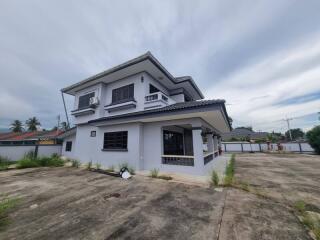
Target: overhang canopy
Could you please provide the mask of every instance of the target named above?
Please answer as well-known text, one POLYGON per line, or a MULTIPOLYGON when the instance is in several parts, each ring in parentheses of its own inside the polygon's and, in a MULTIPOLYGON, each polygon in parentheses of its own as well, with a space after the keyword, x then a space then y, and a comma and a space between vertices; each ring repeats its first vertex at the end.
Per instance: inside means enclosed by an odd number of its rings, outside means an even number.
POLYGON ((206 100, 202 101, 195 101, 189 102, 179 103, 156 109, 142 111, 100 118, 95 120, 92 120, 88 122, 91 125, 98 126, 102 126, 116 124, 135 122, 151 122, 173 120, 192 118, 200 118, 207 122, 211 126, 218 132, 221 133, 229 132, 231 130, 231 126, 228 119, 229 119, 224 104, 224 100, 206 100))

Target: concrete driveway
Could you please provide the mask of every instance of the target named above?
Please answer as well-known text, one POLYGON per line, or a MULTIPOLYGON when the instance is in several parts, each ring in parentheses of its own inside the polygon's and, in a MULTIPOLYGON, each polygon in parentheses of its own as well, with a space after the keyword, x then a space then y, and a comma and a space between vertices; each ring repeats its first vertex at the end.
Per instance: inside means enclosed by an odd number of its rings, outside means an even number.
POLYGON ((212 189, 169 182, 162 180, 136 176, 131 180, 127 181, 97 173, 71 168, 41 168, 43 169, 15 170, 0 173, 0 193, 21 197, 21 202, 10 215, 11 222, 6 231, 0 233, 0 239, 126 239, 215 239, 218 233, 224 200, 226 192, 217 192, 212 189))

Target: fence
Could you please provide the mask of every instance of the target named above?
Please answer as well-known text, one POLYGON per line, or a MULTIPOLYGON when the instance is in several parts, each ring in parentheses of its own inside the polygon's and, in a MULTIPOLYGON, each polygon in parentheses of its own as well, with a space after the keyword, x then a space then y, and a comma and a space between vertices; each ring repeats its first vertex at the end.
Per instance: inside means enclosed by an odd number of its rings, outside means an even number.
MULTIPOLYGON (((37 146, 33 145, 7 145, 5 146, 0 146, 0 156, 4 157, 8 157, 10 160, 15 161, 20 159, 27 153, 31 151, 35 151, 37 146)), ((62 146, 63 145, 38 145, 38 156, 49 156, 54 153, 61 154, 62 146)))
MULTIPOLYGON (((265 143, 251 143, 227 142, 222 142, 222 150, 226 152, 251 152, 251 151, 255 152, 259 152, 268 151, 268 145, 265 143)), ((314 149, 307 143, 304 142, 300 143, 281 143, 281 147, 282 146, 284 151, 302 153, 309 153, 314 152, 314 149)), ((270 144, 270 149, 275 151, 279 149, 278 148, 277 144, 270 144)))

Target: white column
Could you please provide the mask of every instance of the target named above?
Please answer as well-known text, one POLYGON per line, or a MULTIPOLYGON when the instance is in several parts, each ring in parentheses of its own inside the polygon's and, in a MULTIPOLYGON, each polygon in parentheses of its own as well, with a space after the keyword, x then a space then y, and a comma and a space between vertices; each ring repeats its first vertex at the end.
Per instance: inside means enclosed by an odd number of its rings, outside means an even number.
POLYGON ((207 134, 206 133, 207 140, 207 144, 208 152, 211 153, 214 151, 213 138, 213 134, 211 133, 207 134))
POLYGON ((213 139, 214 151, 217 151, 218 149, 218 139, 216 135, 213 137, 213 139))
POLYGON ((192 130, 193 147, 194 155, 194 162, 195 172, 202 175, 204 163, 203 152, 203 143, 201 134, 202 130, 200 127, 194 127, 192 130))

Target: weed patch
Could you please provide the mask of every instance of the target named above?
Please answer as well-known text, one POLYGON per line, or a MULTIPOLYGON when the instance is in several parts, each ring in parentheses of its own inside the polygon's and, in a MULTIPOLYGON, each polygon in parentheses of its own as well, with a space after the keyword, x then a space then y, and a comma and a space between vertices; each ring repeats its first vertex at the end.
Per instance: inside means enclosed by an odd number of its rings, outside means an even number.
POLYGON ((159 170, 157 169, 152 169, 150 172, 150 177, 155 178, 159 177, 158 176, 159 170))
POLYGON ((2 198, 0 201, 0 231, 5 229, 4 228, 9 224, 8 214, 10 210, 14 208, 17 204, 19 200, 18 198, 14 198, 2 197, 2 198))
POLYGON ((81 167, 80 166, 80 161, 76 159, 71 159, 71 166, 77 168, 81 167))
POLYGON ((320 216, 318 213, 310 211, 306 211, 306 204, 304 201, 300 200, 296 202, 295 202, 293 206, 299 213, 301 222, 310 230, 311 230, 317 240, 320 240, 320 216))
POLYGON ((227 166, 226 167, 225 175, 224 180, 224 186, 231 186, 233 182, 234 175, 235 159, 235 154, 232 154, 231 158, 227 166))
POLYGON ((27 153, 22 159, 17 162, 17 168, 20 169, 26 168, 41 167, 57 167, 64 166, 64 161, 56 154, 54 154, 49 157, 42 157, 38 158, 34 157, 33 153, 27 153))
POLYGON ((211 182, 213 186, 218 186, 219 182, 219 177, 216 171, 213 170, 211 174, 211 182))

